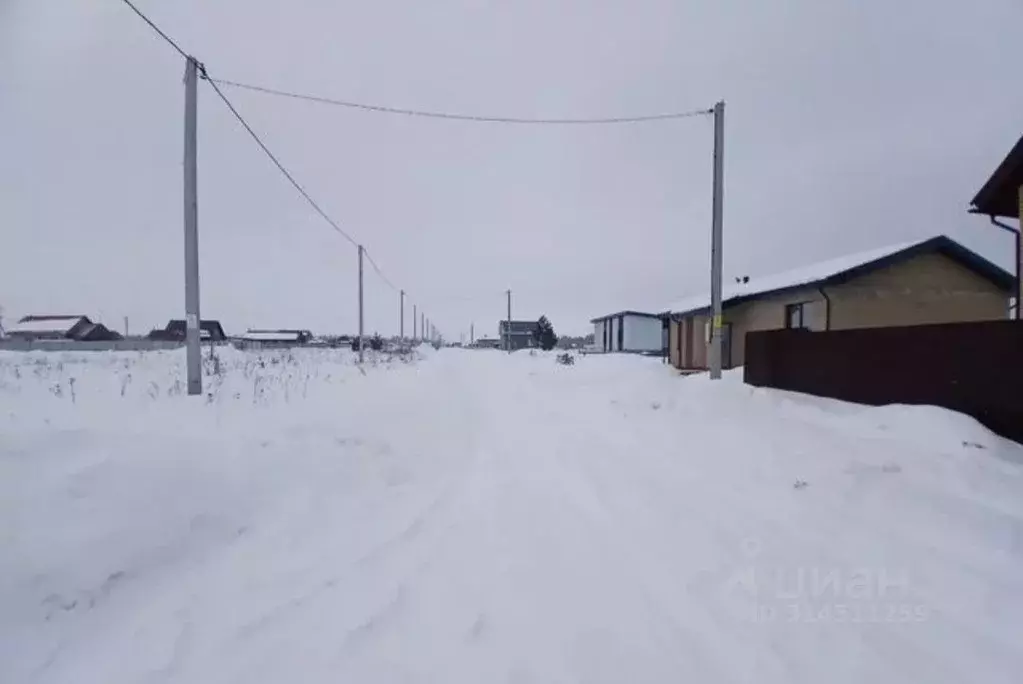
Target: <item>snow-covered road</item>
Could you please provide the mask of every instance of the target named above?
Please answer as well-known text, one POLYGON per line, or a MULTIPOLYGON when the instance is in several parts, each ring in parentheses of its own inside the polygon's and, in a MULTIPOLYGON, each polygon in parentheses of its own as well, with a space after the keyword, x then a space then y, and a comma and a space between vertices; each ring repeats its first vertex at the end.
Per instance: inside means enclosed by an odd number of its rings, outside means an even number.
POLYGON ((180 355, 108 357, 53 366, 11 354, 0 358, 0 682, 434 682, 446 684, 492 682, 1019 682, 1023 660, 1023 448, 999 439, 963 416, 929 408, 874 409, 744 387, 737 375, 715 384, 701 377, 678 378, 656 360, 617 356, 580 358, 575 366, 558 366, 550 356, 445 350, 414 364, 380 365, 360 375, 343 356, 257 365, 233 353, 206 400, 179 396, 180 355))

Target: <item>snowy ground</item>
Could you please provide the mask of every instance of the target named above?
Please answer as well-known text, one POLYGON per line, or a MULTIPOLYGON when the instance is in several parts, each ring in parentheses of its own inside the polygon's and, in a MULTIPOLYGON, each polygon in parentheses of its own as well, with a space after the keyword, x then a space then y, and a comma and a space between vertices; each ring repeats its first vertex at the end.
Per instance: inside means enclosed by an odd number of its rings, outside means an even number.
POLYGON ((207 398, 182 397, 181 352, 77 355, 0 354, 0 681, 97 683, 422 682, 724 682, 793 683, 1020 682, 1023 655, 1023 448, 995 437, 966 417, 932 408, 868 408, 745 387, 737 375, 715 385, 701 377, 677 378, 655 359, 590 355, 565 368, 548 356, 445 349, 415 363, 381 362, 360 374, 343 351, 256 356, 225 349, 207 398))

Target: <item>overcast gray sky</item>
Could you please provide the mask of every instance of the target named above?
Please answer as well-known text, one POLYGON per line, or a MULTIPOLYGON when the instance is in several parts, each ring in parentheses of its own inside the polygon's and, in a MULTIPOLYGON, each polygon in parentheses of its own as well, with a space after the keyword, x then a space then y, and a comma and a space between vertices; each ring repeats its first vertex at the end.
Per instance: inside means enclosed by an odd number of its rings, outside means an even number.
MULTIPOLYGON (((1020 0, 789 0, 783 3, 748 0, 374 0, 370 2, 314 0, 138 0, 138 5, 219 77, 379 104, 522 117, 616 116, 692 109, 727 100, 725 276, 764 273, 854 251, 944 232, 1010 268, 1011 238, 965 211, 973 194, 1023 131, 1019 35, 1023 14, 1020 0)), ((391 117, 231 90, 226 93, 324 208, 367 246, 385 272, 454 339, 475 320, 477 333, 493 333, 504 312, 503 290, 513 289, 515 317, 550 316, 559 332, 584 332, 591 317, 623 308, 654 309, 708 286, 712 121, 703 118, 618 127, 513 127, 391 117)), ((137 331, 183 315, 182 180, 183 61, 119 0, 0 0, 0 303, 8 320, 29 312, 85 312, 117 326, 126 314, 137 331)), ((227 328, 302 326, 325 332, 355 329, 356 251, 313 212, 260 153, 205 84, 200 84, 200 233, 203 316, 220 318, 227 328)), ((369 271, 367 278, 367 327, 387 334, 397 331, 397 296, 369 271)))

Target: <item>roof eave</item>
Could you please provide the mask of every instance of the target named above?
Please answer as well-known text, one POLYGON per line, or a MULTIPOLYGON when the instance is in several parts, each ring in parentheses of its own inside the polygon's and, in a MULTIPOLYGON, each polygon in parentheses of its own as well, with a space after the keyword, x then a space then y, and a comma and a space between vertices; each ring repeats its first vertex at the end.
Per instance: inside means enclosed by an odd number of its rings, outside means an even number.
POLYGON ((1023 137, 1021 137, 976 194, 971 203, 973 213, 1009 218, 1019 217, 1019 190, 1023 183, 1023 137))
POLYGON ((671 316, 672 312, 667 310, 659 313, 644 312, 633 310, 624 310, 590 319, 590 323, 595 323, 622 316, 633 316, 658 319, 662 319, 671 316))

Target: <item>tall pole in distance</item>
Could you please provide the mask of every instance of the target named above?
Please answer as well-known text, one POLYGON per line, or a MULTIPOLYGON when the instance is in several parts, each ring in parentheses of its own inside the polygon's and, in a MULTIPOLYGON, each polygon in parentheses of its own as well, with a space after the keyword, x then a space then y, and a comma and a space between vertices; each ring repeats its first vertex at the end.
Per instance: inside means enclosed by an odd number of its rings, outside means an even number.
POLYGON ((470 325, 470 345, 474 344, 474 325, 472 322, 470 325))
POLYGON ((198 62, 190 56, 186 58, 185 87, 184 177, 184 239, 187 389, 188 395, 202 395, 200 336, 200 297, 199 288, 197 186, 197 86, 198 62))
POLYGON ((400 342, 404 342, 404 299, 405 295, 404 290, 400 290, 400 314, 399 335, 400 342))
POLYGON ((425 314, 422 312, 420 312, 420 339, 425 341, 426 332, 425 329, 425 314))
POLYGON ((417 333, 417 321, 418 319, 417 306, 415 303, 413 306, 413 321, 412 341, 413 345, 416 341, 417 333))
POLYGON ((510 288, 507 292, 507 317, 505 335, 505 340, 506 348, 509 354, 512 352, 511 329, 511 321, 512 317, 511 310, 511 291, 510 288))
POLYGON ((363 259, 364 249, 362 245, 358 245, 358 274, 359 278, 358 287, 358 327, 359 349, 359 362, 361 365, 364 361, 364 348, 365 344, 364 333, 363 282, 363 259))
POLYGON ((714 107, 713 193, 711 255, 711 334, 709 355, 710 379, 720 379, 722 371, 722 280, 723 260, 722 256, 723 246, 723 201, 724 125, 725 103, 720 100, 714 107))

